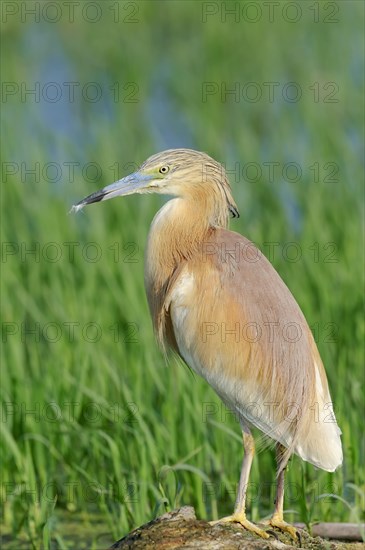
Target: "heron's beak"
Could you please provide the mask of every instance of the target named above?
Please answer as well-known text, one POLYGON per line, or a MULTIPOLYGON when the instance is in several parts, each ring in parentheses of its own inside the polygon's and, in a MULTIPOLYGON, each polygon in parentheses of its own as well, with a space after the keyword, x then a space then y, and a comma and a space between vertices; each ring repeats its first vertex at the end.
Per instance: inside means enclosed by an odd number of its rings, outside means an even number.
POLYGON ((76 212, 80 210, 85 206, 89 204, 110 199, 117 196, 123 196, 135 193, 140 193, 144 191, 148 183, 153 179, 152 175, 143 174, 139 172, 135 172, 116 182, 103 188, 100 190, 93 193, 72 206, 71 212, 76 212))

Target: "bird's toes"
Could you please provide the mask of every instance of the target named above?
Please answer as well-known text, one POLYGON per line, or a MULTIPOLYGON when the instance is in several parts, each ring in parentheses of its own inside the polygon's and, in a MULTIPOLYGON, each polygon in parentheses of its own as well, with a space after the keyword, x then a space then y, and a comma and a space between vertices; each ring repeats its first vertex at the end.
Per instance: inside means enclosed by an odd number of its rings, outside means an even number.
POLYGON ((250 532, 265 539, 269 539, 269 535, 267 532, 248 520, 244 514, 233 514, 233 515, 225 517, 215 521, 209 522, 212 525, 223 523, 237 523, 250 532))
POLYGON ((292 525, 284 521, 284 520, 273 517, 271 519, 264 522, 262 523, 264 523, 280 530, 285 533, 288 533, 295 542, 301 541, 300 540, 300 534, 298 530, 292 525))

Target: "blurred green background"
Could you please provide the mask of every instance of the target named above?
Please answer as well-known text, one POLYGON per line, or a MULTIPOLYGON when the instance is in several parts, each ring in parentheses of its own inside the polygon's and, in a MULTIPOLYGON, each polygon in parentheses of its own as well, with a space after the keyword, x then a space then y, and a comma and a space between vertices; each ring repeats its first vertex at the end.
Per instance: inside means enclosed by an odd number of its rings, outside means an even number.
MULTIPOLYGON (((343 435, 344 467, 331 476, 293 457, 287 477, 286 520, 303 521, 364 521, 363 354, 364 323, 362 309, 363 256, 362 245, 363 48, 364 8, 363 2, 183 2, 2 2, 2 286, 2 548, 101 548, 157 514, 185 503, 194 506, 200 518, 217 518, 232 511, 243 452, 239 426, 206 383, 174 360, 166 364, 154 341, 143 285, 143 256, 149 224, 164 199, 156 196, 130 197, 91 207, 75 217, 67 214, 72 203, 133 170, 150 155, 166 148, 187 147, 205 151, 227 167, 241 217, 230 226, 255 242, 274 264, 301 306, 314 333, 328 376, 335 410, 343 435)), ((254 460, 247 511, 254 521, 269 515, 273 507, 275 471, 274 452, 266 450, 254 460)))

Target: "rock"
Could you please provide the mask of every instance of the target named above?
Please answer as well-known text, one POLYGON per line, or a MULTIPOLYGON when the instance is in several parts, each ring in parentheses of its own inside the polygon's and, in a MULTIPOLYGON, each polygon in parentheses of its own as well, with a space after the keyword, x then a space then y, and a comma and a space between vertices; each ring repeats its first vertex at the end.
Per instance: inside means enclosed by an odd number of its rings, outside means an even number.
POLYGON ((124 549, 143 550, 155 549, 162 550, 196 550, 289 550, 301 547, 313 550, 358 550, 365 548, 362 543, 341 543, 325 540, 318 537, 313 538, 304 530, 299 529, 301 543, 295 543, 288 535, 276 530, 270 530, 271 538, 267 540, 262 539, 250 533, 237 524, 222 524, 210 525, 207 521, 197 520, 194 509, 188 505, 176 510, 165 514, 134 530, 111 546, 108 550, 124 549))

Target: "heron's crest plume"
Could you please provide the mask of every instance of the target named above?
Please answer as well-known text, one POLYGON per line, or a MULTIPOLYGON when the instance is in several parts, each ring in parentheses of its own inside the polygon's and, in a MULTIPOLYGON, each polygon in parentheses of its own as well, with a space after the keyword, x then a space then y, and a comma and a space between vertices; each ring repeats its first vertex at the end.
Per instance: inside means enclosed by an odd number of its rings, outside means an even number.
MULTIPOLYGON (((192 198, 201 198, 205 194, 227 208, 228 213, 233 217, 239 217, 238 210, 232 195, 231 188, 224 167, 205 153, 182 148, 167 150, 149 157, 141 166, 139 170, 142 174, 151 176, 155 178, 146 190, 192 198)), ((221 224, 225 226, 226 222, 221 224)))

